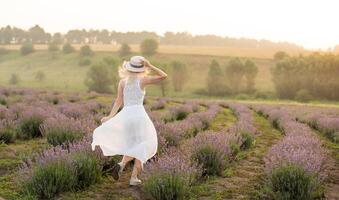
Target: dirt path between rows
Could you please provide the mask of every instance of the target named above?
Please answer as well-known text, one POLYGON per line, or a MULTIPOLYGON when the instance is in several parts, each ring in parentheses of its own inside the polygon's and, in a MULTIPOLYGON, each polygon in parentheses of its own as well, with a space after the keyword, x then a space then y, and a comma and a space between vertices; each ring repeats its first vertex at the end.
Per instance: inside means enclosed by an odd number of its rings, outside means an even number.
POLYGON ((239 155, 239 159, 233 163, 229 168, 225 170, 222 177, 215 177, 207 181, 207 183, 199 187, 202 191, 198 200, 223 199, 230 199, 234 200, 239 199, 254 199, 260 195, 260 189, 265 180, 263 156, 265 156, 270 147, 276 143, 283 135, 278 131, 264 118, 254 113, 254 125, 260 133, 256 138, 255 144, 250 149, 243 152, 239 155))

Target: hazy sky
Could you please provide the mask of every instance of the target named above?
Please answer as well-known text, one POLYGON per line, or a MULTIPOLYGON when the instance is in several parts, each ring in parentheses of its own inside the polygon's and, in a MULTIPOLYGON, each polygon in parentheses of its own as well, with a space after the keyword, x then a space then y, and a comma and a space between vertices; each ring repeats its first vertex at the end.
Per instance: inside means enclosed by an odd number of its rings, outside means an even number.
POLYGON ((185 31, 195 34, 215 34, 223 36, 252 38, 259 39, 268 39, 274 41, 288 41, 313 49, 333 47, 339 43, 339 0, 333 0, 207 0, 110 0, 0 0, 0 26, 11 25, 26 29, 36 24, 41 25, 47 32, 64 32, 76 28, 85 28, 104 29, 122 31, 139 31, 144 30, 155 31, 161 34, 167 31, 180 32, 185 31))

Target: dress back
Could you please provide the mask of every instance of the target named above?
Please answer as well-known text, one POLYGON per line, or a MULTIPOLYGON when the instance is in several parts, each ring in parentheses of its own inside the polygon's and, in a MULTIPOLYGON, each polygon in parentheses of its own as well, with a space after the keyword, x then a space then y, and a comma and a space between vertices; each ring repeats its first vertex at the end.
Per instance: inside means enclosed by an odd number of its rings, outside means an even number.
POLYGON ((128 77, 125 81, 125 83, 123 91, 123 96, 124 106, 139 105, 143 105, 144 98, 145 94, 145 90, 142 90, 140 87, 140 77, 128 77))

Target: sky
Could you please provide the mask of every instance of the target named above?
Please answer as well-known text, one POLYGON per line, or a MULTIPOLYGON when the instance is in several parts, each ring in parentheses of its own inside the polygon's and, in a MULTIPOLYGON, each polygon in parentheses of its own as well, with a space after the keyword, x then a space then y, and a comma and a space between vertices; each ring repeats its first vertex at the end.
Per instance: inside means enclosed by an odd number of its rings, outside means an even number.
POLYGON ((194 35, 201 34, 212 34, 238 38, 265 39, 277 42, 285 41, 297 44, 309 49, 321 49, 325 50, 339 44, 339 0, 333 0, 165 0, 37 0, 0 0, 0 26, 12 25, 20 28, 27 29, 37 24, 41 26, 48 32, 60 32, 64 33, 71 29, 104 29, 120 31, 154 31, 162 35, 165 31, 180 32, 189 32, 194 35))

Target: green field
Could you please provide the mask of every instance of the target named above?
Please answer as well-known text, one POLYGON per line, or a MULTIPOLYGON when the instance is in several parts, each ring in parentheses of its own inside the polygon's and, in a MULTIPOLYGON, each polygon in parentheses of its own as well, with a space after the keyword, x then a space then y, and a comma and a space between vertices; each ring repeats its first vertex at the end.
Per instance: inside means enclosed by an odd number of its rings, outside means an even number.
MULTIPOLYGON (((20 80, 16 87, 42 88, 73 92, 85 92, 87 89, 84 83, 84 79, 90 66, 79 66, 78 64, 80 57, 78 52, 70 54, 64 54, 60 52, 56 53, 40 50, 26 56, 21 56, 19 51, 14 50, 9 53, 4 55, 0 55, 0 86, 10 86, 9 81, 11 74, 15 73, 19 76, 20 80), (41 82, 35 80, 35 76, 38 71, 43 71, 47 78, 41 82)), ((185 63, 189 71, 190 77, 184 88, 184 92, 174 92, 170 82, 168 92, 168 96, 185 97, 194 97, 194 91, 205 87, 206 77, 207 72, 212 59, 216 59, 224 69, 230 57, 213 56, 191 55, 161 54, 160 53, 149 58, 150 62, 168 64, 175 60, 185 63)), ((259 72, 256 81, 256 88, 260 91, 274 91, 273 84, 271 80, 270 68, 275 65, 273 59, 265 59, 253 58, 253 60, 259 68, 259 72)), ((94 56, 90 57, 92 64, 100 61, 105 57, 112 56, 119 60, 121 60, 115 52, 96 52, 94 56)), ((160 95, 160 90, 155 86, 148 89, 148 94, 155 95, 160 95)))

